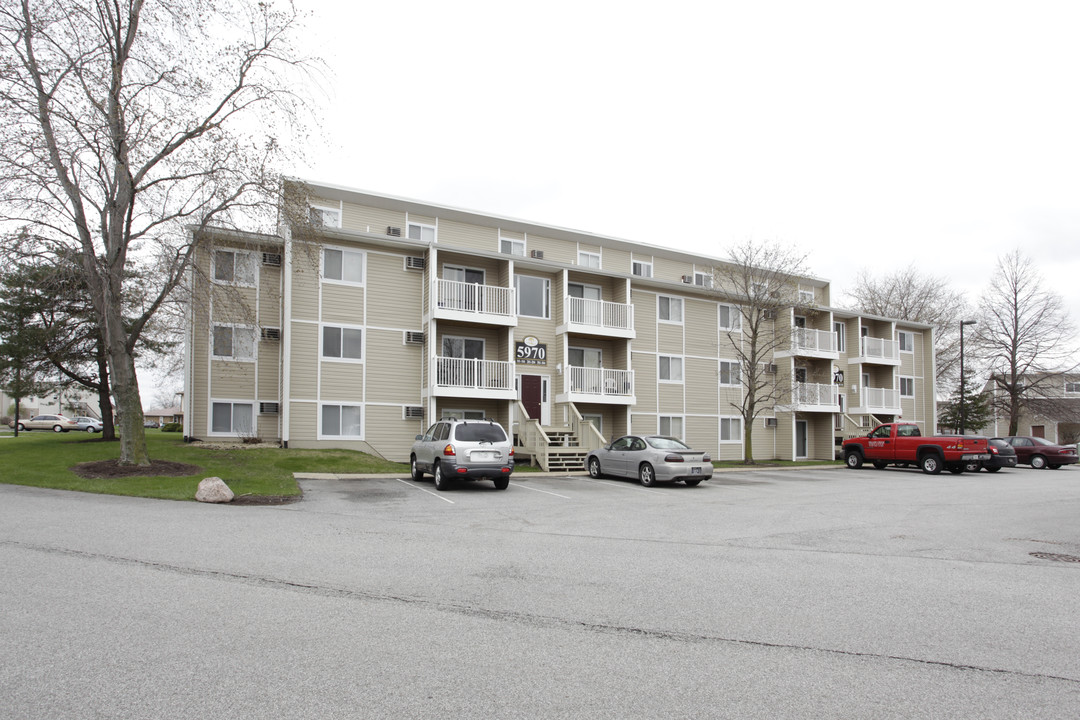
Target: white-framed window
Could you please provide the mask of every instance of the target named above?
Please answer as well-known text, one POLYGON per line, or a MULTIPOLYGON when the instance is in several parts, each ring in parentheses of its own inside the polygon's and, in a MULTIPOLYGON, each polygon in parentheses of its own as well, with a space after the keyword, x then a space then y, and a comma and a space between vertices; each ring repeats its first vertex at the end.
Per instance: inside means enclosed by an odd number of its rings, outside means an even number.
POLYGON ((318 438, 330 438, 363 439, 363 406, 356 404, 320 403, 318 438))
POLYGON ((676 438, 680 440, 684 438, 684 416, 660 416, 658 426, 659 434, 676 438))
POLYGON ((449 418, 453 418, 471 420, 484 420, 486 416, 484 411, 480 410, 452 409, 442 409, 440 413, 440 420, 449 418))
POLYGON ((602 350, 594 348, 574 347, 569 347, 567 356, 569 365, 575 367, 598 368, 603 367, 602 362, 602 350))
POLYGON ((807 324, 807 318, 804 316, 795 315, 793 318, 794 327, 799 328, 806 328, 807 324))
POLYGON ((907 352, 913 352, 914 348, 914 337, 913 333, 902 331, 898 331, 899 347, 900 351, 907 352))
POLYGON ((546 318, 550 318, 550 280, 546 278, 523 275, 514 275, 517 303, 517 314, 523 316, 546 318))
POLYGON ((601 268, 601 254, 587 251, 578 251, 578 265, 585 267, 597 269, 601 268))
POLYGON ((712 288, 714 283, 714 275, 710 272, 694 271, 694 285, 705 288, 712 288))
POLYGON ((653 265, 651 262, 639 261, 634 260, 631 265, 632 274, 639 277, 648 278, 652 278, 653 269, 653 265))
POLYGON ((798 292, 798 296, 800 304, 813 304, 815 299, 815 294, 813 290, 804 290, 800 289, 798 292))
POLYGON ((663 322, 667 322, 679 324, 683 324, 683 302, 682 298, 664 296, 662 295, 658 297, 658 319, 663 322))
POLYGON ((359 328, 329 325, 323 325, 321 334, 322 344, 321 357, 325 359, 347 361, 362 361, 364 357, 363 347, 364 335, 363 329, 359 328))
POLYGON ((719 384, 723 386, 737 387, 741 385, 741 370, 740 363, 736 361, 721 360, 719 364, 719 384))
POLYGON ((658 358, 659 372, 658 377, 661 382, 683 383, 683 358, 679 356, 660 355, 658 358))
POLYGON ((1080 394, 1080 382, 1066 381, 1065 384, 1065 394, 1080 394))
POLYGON ((255 287, 259 261, 254 252, 234 250, 214 250, 213 259, 212 277, 215 282, 240 286, 255 287))
POLYGON ((361 251, 333 248, 323 248, 323 263, 322 276, 324 280, 356 285, 364 284, 365 253, 361 251))
POLYGON ((442 340, 442 357, 465 359, 483 359, 485 355, 485 341, 481 338, 466 337, 445 335, 442 340))
POLYGON ((337 207, 311 205, 309 211, 309 216, 311 224, 316 227, 341 228, 341 210, 337 207))
POLYGON ((255 328, 250 326, 214 324, 212 332, 212 355, 216 358, 238 360, 255 360, 255 328))
POLYGON ((907 376, 899 376, 900 396, 902 397, 914 397, 914 378, 907 376))
POLYGON ((519 256, 525 256, 525 241, 523 240, 501 237, 500 235, 499 243, 500 253, 509 254, 519 256))
POLYGON ((409 239, 425 242, 434 242, 436 238, 436 230, 435 226, 411 222, 407 224, 407 235, 409 239))
POLYGON ((837 336, 837 350, 842 353, 846 351, 846 324, 843 322, 833 322, 834 331, 837 336))
POLYGON ((739 308, 734 305, 719 305, 719 326, 721 331, 732 332, 737 332, 741 330, 741 324, 742 314, 739 308))
POLYGON ((794 376, 795 382, 800 383, 807 383, 807 372, 808 372, 806 367, 796 367, 794 370, 794 376))
POLYGON ((211 434, 226 435, 254 436, 254 402, 248 401, 211 400, 211 434))
POLYGON ((737 416, 720 417, 720 442, 725 443, 734 443, 741 442, 742 438, 742 418, 737 416))

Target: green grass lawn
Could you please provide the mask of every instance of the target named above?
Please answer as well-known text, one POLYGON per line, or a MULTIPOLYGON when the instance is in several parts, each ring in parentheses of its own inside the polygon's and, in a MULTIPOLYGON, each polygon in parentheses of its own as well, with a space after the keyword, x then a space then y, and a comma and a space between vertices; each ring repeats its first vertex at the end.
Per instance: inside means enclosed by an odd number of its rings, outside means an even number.
POLYGON ((198 443, 185 444, 180 433, 164 433, 150 428, 146 433, 150 458, 196 465, 202 470, 185 477, 138 477, 107 479, 83 479, 69 470, 78 463, 118 458, 120 449, 119 442, 104 442, 99 437, 82 433, 23 432, 15 439, 9 431, 0 441, 0 483, 110 494, 185 500, 193 500, 200 479, 213 476, 221 477, 236 495, 264 495, 281 496, 298 495, 300 490, 292 475, 296 471, 334 473, 409 472, 406 464, 385 461, 367 454, 346 450, 312 450, 267 448, 218 450, 201 448, 198 443))

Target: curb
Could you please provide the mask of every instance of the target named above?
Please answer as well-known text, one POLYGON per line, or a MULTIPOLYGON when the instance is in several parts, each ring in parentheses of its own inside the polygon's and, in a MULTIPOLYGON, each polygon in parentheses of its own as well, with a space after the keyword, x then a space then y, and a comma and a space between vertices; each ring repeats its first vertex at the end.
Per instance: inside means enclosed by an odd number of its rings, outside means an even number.
MULTIPOLYGON (((310 473, 298 472, 292 474, 295 480, 351 480, 374 479, 395 479, 408 477, 408 470, 401 473, 310 473)), ((714 468, 714 476, 726 473, 761 472, 770 471, 796 471, 806 469, 831 469, 844 468, 844 464, 830 465, 785 466, 776 467, 756 466, 733 468, 714 468)), ((511 476, 518 480, 530 477, 579 477, 587 473, 583 470, 578 472, 549 472, 541 471, 516 473, 511 476)))

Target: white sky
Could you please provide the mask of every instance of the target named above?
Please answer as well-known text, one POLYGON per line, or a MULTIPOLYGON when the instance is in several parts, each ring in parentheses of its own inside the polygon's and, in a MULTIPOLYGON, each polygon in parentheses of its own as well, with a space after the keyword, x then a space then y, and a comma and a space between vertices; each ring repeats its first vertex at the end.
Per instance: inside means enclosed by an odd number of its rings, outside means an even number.
POLYGON ((331 71, 322 119, 324 135, 297 176, 717 256, 743 238, 778 238, 811 253, 810 270, 833 283, 835 303, 860 267, 879 274, 914 262, 951 279, 974 302, 1001 255, 1019 246, 1035 257, 1050 287, 1065 296, 1074 319, 1080 320, 1080 42, 1076 42, 1080 2, 928 2, 742 1, 641 3, 550 0, 543 3, 403 0, 381 3, 310 0, 309 51, 324 58, 331 71))

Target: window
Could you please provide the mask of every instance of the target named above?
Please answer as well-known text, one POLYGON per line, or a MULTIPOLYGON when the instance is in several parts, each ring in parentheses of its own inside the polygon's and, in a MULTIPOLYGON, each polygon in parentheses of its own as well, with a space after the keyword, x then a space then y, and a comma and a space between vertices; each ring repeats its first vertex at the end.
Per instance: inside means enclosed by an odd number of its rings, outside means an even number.
POLYGON ((579 367, 598 368, 602 367, 602 350, 593 348, 578 348, 572 347, 568 349, 568 363, 570 366, 579 367))
POLYGON ((212 407, 211 432, 233 434, 247 436, 253 436, 253 402, 220 402, 214 401, 212 407))
POLYGON ((436 238, 436 229, 434 226, 416 223, 408 223, 407 228, 407 235, 409 239, 425 242, 434 242, 436 238))
POLYGON ((310 221, 312 225, 318 227, 341 228, 341 210, 338 208, 334 208, 323 206, 311 206, 309 213, 310 221))
POLYGON ((639 277, 648 278, 652 278, 652 271, 653 267, 651 262, 636 261, 632 261, 632 274, 639 277))
POLYGON ((525 256, 525 242, 521 240, 500 237, 500 252, 502 253, 520 256, 525 256))
POLYGON ((238 285, 251 286, 255 285, 258 261, 254 253, 228 250, 216 250, 213 256, 213 279, 218 282, 229 283, 234 283, 238 285))
POLYGON ((546 318, 550 317, 550 282, 547 278, 519 275, 515 275, 515 286, 518 306, 517 313, 523 316, 546 318))
POLYGON ((720 329, 724 331, 741 331, 741 312, 737 307, 729 305, 719 305, 719 319, 720 329))
POLYGON ((319 432, 319 437, 340 437, 358 439, 363 437, 362 410, 361 406, 353 405, 322 404, 320 415, 321 426, 319 432))
POLYGON ((1072 382, 1066 381, 1065 386, 1065 392, 1068 394, 1080 394, 1080 382, 1072 382))
POLYGON ((665 356, 661 355, 659 358, 659 380, 668 382, 679 383, 683 383, 683 358, 674 356, 665 356))
POLYGON ((907 352, 913 352, 913 334, 909 332, 899 331, 899 350, 907 352))
POLYGON ((659 421, 659 434, 677 438, 681 440, 684 436, 684 418, 680 416, 660 416, 659 421))
POLYGON ((345 283, 364 284, 364 252, 328 248, 323 250, 323 278, 327 280, 340 281, 345 283))
POLYGON ((324 326, 322 334, 322 357, 330 359, 363 360, 363 330, 354 328, 348 328, 332 326, 324 326))
POLYGON ((813 290, 799 290, 798 295, 800 304, 813 304, 815 298, 815 294, 813 290))
POLYGON ((483 339, 451 336, 444 336, 442 342, 442 353, 444 357, 467 359, 483 359, 485 352, 485 344, 483 339))
POLYGON ((900 393, 901 397, 914 397, 914 378, 901 376, 899 379, 900 393))
POLYGON ((741 442, 741 437, 742 419, 739 417, 720 417, 720 442, 741 442))
POLYGON ((598 432, 603 433, 603 415, 597 414, 582 413, 582 420, 591 424, 598 432))
POLYGON ((704 272, 694 271, 694 285, 706 288, 712 288, 714 280, 713 274, 709 272, 704 272))
POLYGON ((805 328, 807 320, 805 316, 799 316, 795 315, 793 320, 795 328, 805 328))
POLYGON ((600 269, 601 265, 601 255, 598 253, 583 251, 579 251, 578 256, 578 265, 585 267, 600 269))
POLYGON ((794 371, 795 381, 798 383, 807 383, 807 368, 803 367, 796 367, 794 371))
POLYGON ((659 296, 658 300, 659 310, 658 308, 659 320, 674 323, 683 323, 683 299, 664 296, 659 296))
POLYGON ((484 420, 485 416, 484 411, 480 410, 450 409, 445 409, 441 411, 440 419, 453 418, 461 419, 484 420))
POLYGON ((837 336, 837 350, 842 353, 846 351, 846 342, 845 338, 846 330, 846 326, 844 322, 834 322, 834 331, 837 336))
POLYGON ((739 386, 741 382, 740 364, 736 361, 720 361, 720 366, 719 370, 720 378, 720 385, 729 386, 739 386))
POLYGON ((213 348, 212 353, 214 357, 241 360, 249 360, 254 359, 255 338, 255 330, 251 327, 242 327, 227 325, 214 325, 213 330, 213 348))

